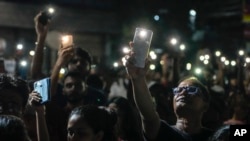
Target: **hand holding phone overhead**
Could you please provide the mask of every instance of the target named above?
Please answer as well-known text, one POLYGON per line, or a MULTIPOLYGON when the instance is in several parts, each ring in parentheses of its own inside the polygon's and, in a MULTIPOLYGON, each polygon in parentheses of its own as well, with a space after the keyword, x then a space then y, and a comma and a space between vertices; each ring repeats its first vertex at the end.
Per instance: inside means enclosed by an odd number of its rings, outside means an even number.
POLYGON ((39 80, 35 82, 34 83, 34 91, 35 91, 40 94, 42 98, 41 103, 42 104, 44 104, 48 102, 49 100, 50 102, 50 78, 48 78, 50 77, 39 80))

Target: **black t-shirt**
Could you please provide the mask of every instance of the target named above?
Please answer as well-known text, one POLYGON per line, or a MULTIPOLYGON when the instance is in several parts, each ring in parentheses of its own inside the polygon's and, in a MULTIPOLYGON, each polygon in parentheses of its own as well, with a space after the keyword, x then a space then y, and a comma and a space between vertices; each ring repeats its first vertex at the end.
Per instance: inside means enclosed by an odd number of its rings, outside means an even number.
POLYGON ((161 123, 158 135, 156 139, 156 141, 207 141, 209 138, 213 133, 213 131, 209 129, 205 128, 202 128, 201 132, 197 134, 191 135, 188 134, 181 131, 177 129, 173 126, 171 126, 167 123, 165 121, 161 121, 161 123))
POLYGON ((190 136, 187 134, 183 132, 182 132, 174 127, 171 126, 167 123, 165 121, 161 121, 161 123, 159 131, 157 136, 156 141, 192 141, 190 136))

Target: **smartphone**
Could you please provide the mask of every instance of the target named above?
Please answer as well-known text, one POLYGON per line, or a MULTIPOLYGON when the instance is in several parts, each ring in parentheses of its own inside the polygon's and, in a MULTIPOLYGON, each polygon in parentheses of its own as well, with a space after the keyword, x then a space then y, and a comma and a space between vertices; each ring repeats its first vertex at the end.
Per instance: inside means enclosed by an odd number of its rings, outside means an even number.
POLYGON ((49 8, 47 9, 42 11, 41 15, 38 20, 39 20, 40 23, 44 25, 46 25, 48 22, 48 20, 51 20, 54 15, 54 9, 53 8, 49 8))
POLYGON ((145 64, 145 61, 148 55, 153 34, 154 33, 150 30, 142 28, 136 28, 133 40, 133 46, 132 50, 134 53, 134 65, 141 68, 144 68, 145 64))
POLYGON ((50 78, 48 77, 43 79, 42 79, 34 82, 34 91, 38 92, 40 94, 42 98, 41 102, 40 103, 40 104, 44 104, 50 101, 51 98, 50 93, 50 78))
POLYGON ((61 40, 62 46, 63 48, 73 45, 73 36, 71 35, 66 35, 62 36, 61 40))

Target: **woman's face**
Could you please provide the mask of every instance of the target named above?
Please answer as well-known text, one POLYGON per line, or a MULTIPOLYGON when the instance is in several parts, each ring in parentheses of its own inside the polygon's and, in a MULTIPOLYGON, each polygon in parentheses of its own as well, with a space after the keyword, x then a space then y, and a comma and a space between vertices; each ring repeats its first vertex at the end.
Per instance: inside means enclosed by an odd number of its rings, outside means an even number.
POLYGON ((78 115, 74 115, 70 117, 68 122, 67 129, 68 134, 67 135, 67 140, 70 141, 101 141, 102 139, 102 135, 98 133, 95 134, 91 127, 85 122, 85 120, 78 115))

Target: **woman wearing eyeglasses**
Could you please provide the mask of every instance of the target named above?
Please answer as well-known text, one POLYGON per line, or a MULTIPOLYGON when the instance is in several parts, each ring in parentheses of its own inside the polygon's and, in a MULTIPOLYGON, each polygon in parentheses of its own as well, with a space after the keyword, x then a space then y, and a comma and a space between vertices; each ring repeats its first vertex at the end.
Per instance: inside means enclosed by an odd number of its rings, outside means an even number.
POLYGON ((138 68, 133 65, 133 55, 130 55, 128 59, 127 58, 126 68, 132 82, 134 98, 137 106, 141 114, 143 120, 144 134, 148 140, 165 141, 184 141, 188 140, 197 141, 206 141, 212 135, 213 131, 205 128, 202 126, 201 122, 203 114, 207 109, 209 105, 209 94, 206 88, 199 80, 194 77, 189 77, 180 81, 179 85, 175 88, 173 88, 173 95, 174 93, 173 104, 174 110, 177 120, 175 125, 169 125, 166 121, 161 120, 155 108, 152 100, 151 95, 147 87, 146 76, 145 78, 148 66, 146 62, 146 68, 138 68))

